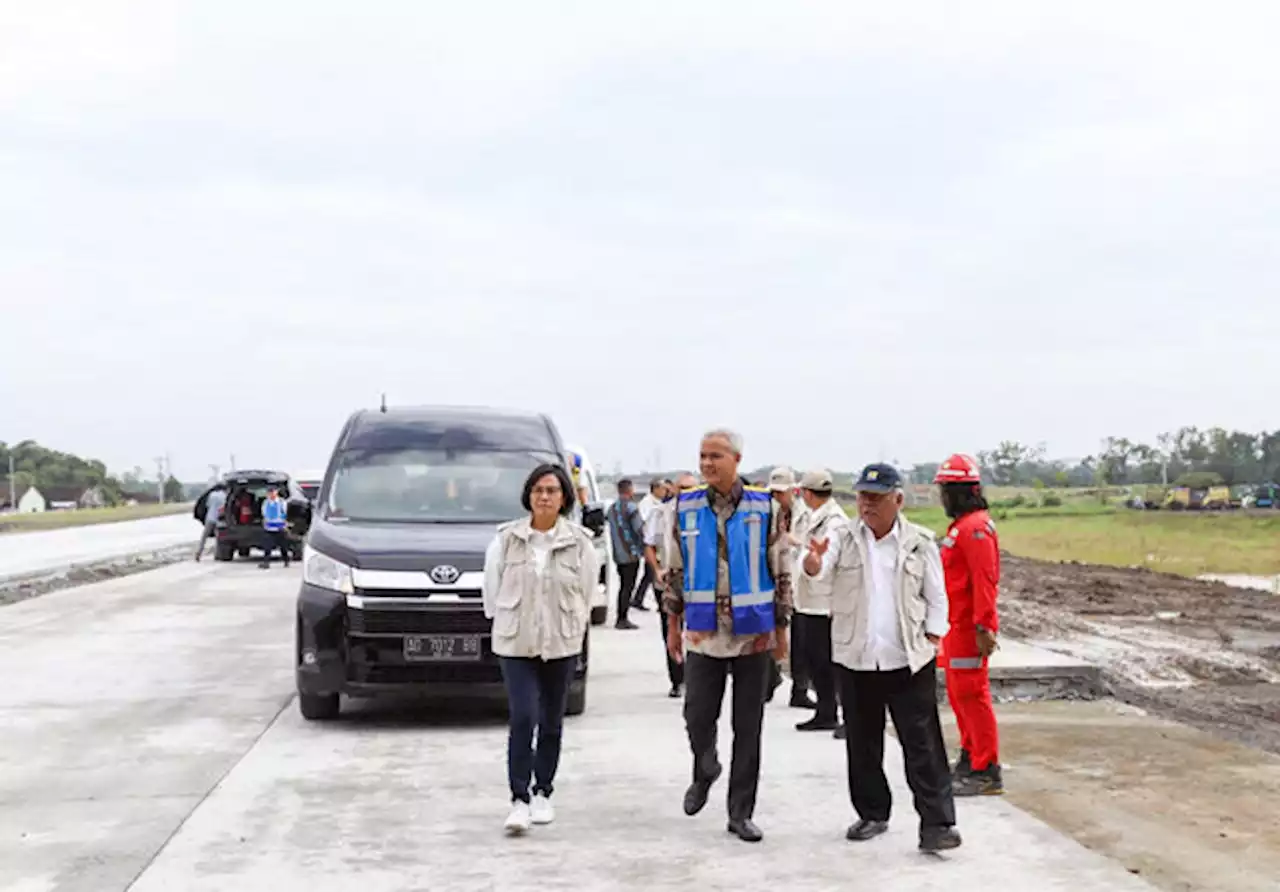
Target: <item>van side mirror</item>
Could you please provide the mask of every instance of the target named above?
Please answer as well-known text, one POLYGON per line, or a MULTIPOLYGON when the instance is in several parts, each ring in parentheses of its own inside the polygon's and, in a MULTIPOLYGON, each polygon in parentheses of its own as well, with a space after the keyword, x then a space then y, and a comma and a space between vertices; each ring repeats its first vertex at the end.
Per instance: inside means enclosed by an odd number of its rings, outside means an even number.
POLYGON ((582 522, 583 526, 592 531, 594 535, 598 537, 603 534, 605 527, 605 512, 603 506, 597 503, 594 503, 584 507, 582 518, 582 522))

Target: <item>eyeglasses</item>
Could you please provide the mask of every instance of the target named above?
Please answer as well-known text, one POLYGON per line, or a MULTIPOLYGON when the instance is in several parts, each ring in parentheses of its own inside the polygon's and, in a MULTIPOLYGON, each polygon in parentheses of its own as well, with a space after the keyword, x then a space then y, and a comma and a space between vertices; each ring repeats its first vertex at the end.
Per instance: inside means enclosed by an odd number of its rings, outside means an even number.
POLYGON ((557 496, 562 495, 562 491, 560 487, 534 487, 531 492, 533 496, 557 496))

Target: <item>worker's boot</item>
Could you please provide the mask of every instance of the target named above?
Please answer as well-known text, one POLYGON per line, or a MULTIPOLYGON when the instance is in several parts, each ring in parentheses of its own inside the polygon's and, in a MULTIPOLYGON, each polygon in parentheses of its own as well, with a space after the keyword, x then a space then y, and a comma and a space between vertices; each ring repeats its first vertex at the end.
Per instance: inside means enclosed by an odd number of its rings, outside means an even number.
POLYGON ((1001 795, 1004 791, 1001 766, 997 763, 993 763, 981 771, 971 771, 966 775, 953 783, 953 792, 955 797, 963 797, 1001 795))
POLYGON ((971 758, 967 750, 962 748, 957 761, 952 770, 952 776, 953 784, 958 782, 972 773, 971 758))

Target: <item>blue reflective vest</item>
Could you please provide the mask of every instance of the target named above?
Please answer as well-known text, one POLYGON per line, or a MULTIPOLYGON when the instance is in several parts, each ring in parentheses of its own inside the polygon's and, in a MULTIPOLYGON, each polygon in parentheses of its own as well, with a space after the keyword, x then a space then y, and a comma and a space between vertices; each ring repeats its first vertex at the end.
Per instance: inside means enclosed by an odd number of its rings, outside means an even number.
POLYGON ((279 531, 285 529, 287 517, 287 504, 283 499, 271 500, 263 500, 263 527, 269 531, 279 531))
MULTIPOLYGON (((764 488, 746 486, 735 512, 725 523, 733 633, 738 635, 767 633, 775 630, 774 585, 768 566, 768 540, 772 501, 771 494, 764 488)), ((715 631, 717 627, 715 598, 719 563, 719 550, 717 517, 708 500, 708 490, 705 485, 680 492, 677 502, 681 550, 684 566, 684 595, 686 628, 691 631, 715 631)))

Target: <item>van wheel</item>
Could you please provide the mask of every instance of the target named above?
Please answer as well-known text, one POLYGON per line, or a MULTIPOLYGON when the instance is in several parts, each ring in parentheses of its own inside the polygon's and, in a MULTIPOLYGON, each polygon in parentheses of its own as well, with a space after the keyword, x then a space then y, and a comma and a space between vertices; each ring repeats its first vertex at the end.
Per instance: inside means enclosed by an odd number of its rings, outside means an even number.
POLYGON ((580 682, 576 682, 571 686, 567 703, 566 714, 570 716, 576 716, 581 714, 586 710, 587 690, 587 681, 584 677, 580 682))
POLYGON ((336 718, 340 711, 339 694, 317 695, 298 693, 298 699, 300 714, 306 719, 312 721, 330 720, 336 718))
POLYGON ((229 545, 217 544, 215 550, 215 560, 225 562, 232 561, 235 555, 235 551, 233 547, 229 545))
POLYGON ((250 555, 250 548, 239 548, 237 551, 238 556, 244 558, 250 555))
POLYGON ((608 605, 603 605, 592 608, 590 616, 590 623, 594 626, 601 626, 607 622, 608 612, 608 605))

